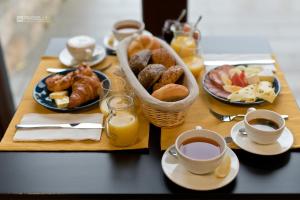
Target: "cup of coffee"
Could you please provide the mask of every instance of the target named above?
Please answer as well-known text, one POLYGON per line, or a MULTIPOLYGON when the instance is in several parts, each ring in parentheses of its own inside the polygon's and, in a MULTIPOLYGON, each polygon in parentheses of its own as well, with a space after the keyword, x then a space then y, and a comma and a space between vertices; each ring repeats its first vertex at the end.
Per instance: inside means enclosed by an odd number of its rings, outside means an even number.
POLYGON ((113 25, 113 29, 112 31, 116 39, 120 41, 127 37, 132 35, 135 34, 140 34, 144 31, 145 25, 144 23, 136 20, 122 20, 117 22, 113 25))
POLYGON ((277 140, 280 136, 285 128, 285 121, 281 116, 281 115, 273 111, 262 109, 249 108, 247 113, 244 119, 244 123, 245 129, 250 140, 251 140, 259 144, 271 144, 277 141, 277 140))
POLYGON ((225 140, 222 136, 212 131, 204 129, 198 129, 190 130, 184 132, 177 138, 175 143, 175 147, 177 154, 177 158, 180 164, 186 168, 189 172, 196 174, 206 174, 214 171, 221 163, 225 155, 227 147, 225 140))
POLYGON ((80 62, 84 61, 88 61, 92 59, 93 53, 95 49, 96 43, 95 39, 88 36, 80 35, 82 36, 77 36, 73 37, 68 40, 66 45, 69 52, 75 60, 79 61, 80 62))

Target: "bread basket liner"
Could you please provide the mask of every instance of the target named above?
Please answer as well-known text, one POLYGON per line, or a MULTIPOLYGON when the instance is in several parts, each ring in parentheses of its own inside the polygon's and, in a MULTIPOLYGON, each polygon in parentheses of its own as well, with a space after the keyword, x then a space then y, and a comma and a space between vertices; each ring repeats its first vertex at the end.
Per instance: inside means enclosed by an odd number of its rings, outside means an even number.
POLYGON ((127 80, 133 89, 135 93, 143 103, 145 103, 155 108, 163 111, 174 112, 181 111, 185 109, 191 105, 195 101, 199 94, 199 90, 198 85, 194 77, 188 68, 174 50, 165 42, 161 39, 157 38, 163 48, 164 48, 173 55, 178 65, 183 66, 184 72, 184 84, 189 90, 189 95, 185 98, 181 100, 173 102, 169 102, 161 101, 153 97, 140 83, 135 75, 132 71, 129 65, 127 53, 127 49, 131 41, 138 36, 134 35, 135 36, 128 37, 120 42, 117 49, 117 54, 120 64, 121 68, 126 76, 127 80))

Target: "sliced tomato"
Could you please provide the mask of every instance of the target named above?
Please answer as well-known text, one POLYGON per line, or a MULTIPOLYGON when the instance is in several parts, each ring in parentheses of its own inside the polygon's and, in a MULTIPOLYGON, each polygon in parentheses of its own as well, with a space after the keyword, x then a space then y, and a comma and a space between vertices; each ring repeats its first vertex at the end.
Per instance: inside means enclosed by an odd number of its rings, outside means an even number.
POLYGON ((246 87, 248 85, 246 80, 245 73, 242 71, 240 74, 236 73, 232 76, 231 81, 232 81, 232 85, 234 85, 242 87, 246 87))

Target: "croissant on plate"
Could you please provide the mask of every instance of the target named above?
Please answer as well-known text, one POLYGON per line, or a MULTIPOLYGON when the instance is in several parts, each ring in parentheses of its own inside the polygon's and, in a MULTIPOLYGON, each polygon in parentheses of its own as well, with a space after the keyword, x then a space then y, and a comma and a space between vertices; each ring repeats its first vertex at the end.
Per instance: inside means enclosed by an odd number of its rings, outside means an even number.
POLYGON ((98 97, 99 96, 100 86, 100 82, 97 76, 93 73, 91 76, 87 76, 82 74, 75 75, 74 78, 72 88, 72 92, 70 96, 68 108, 73 108, 78 106, 84 103, 94 99, 98 97))
POLYGON ((58 74, 50 77, 46 79, 46 81, 47 89, 52 92, 62 91, 67 89, 71 87, 73 83, 73 80, 74 72, 71 72, 66 75, 62 75, 58 74))

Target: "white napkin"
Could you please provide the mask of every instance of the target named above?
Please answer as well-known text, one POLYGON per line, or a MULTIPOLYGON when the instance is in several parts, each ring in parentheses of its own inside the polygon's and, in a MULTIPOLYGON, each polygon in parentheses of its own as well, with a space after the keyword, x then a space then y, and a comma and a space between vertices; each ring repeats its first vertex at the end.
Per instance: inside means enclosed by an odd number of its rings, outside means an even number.
MULTIPOLYGON (((69 140, 76 141, 85 140, 89 140, 100 141, 102 129, 62 129, 55 128, 51 129, 18 129, 13 139, 15 141, 48 141, 69 140)), ((20 123, 23 124, 42 124, 65 123, 77 123, 81 122, 96 123, 103 123, 103 115, 99 113, 93 114, 44 114, 30 113, 23 116, 20 123)))
MULTIPOLYGON (((209 62, 212 61, 221 61, 219 62, 226 61, 239 61, 258 60, 271 60, 273 59, 271 55, 269 54, 204 54, 203 56, 204 60, 204 64, 209 62)), ((276 68, 274 64, 266 64, 268 65, 259 65, 260 66, 261 66, 265 69, 267 69, 271 70, 275 72, 276 70, 276 68)), ((206 65, 207 72, 214 68, 220 65, 218 65, 212 66, 214 65, 206 65)), ((248 65, 248 67, 257 66, 257 65, 248 65)))

